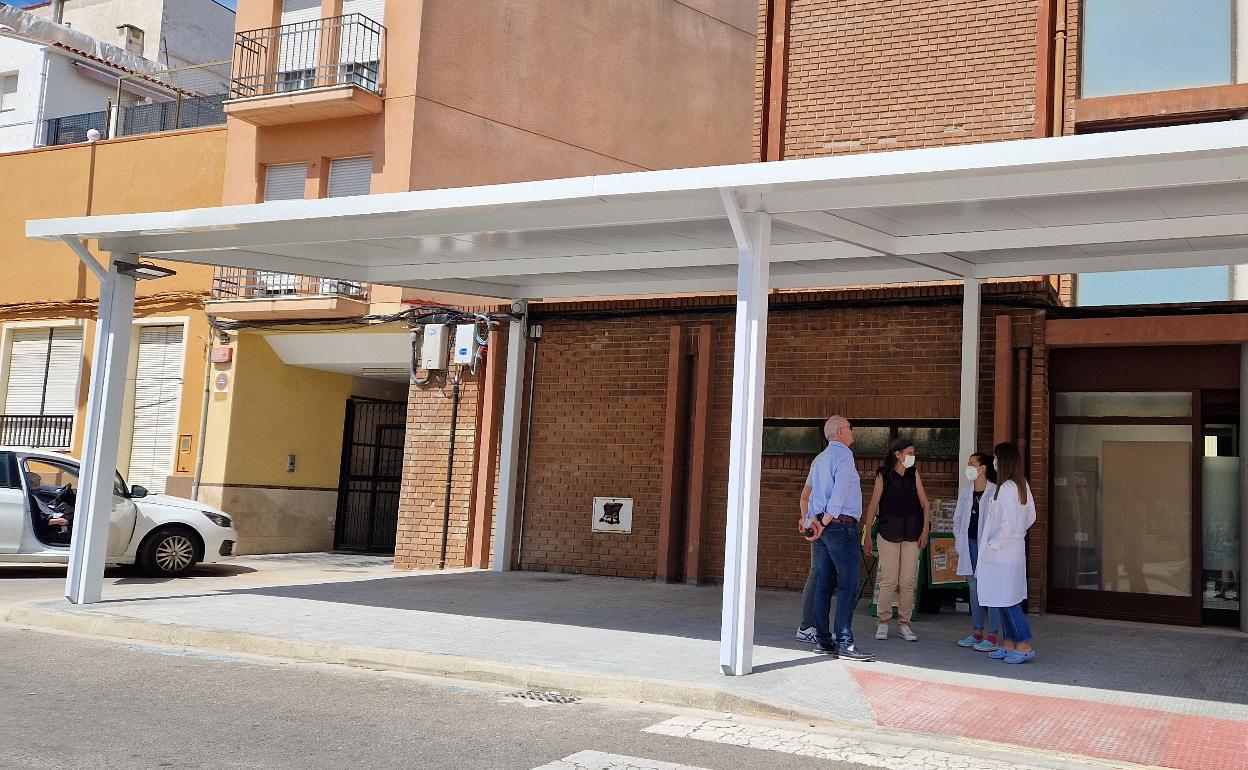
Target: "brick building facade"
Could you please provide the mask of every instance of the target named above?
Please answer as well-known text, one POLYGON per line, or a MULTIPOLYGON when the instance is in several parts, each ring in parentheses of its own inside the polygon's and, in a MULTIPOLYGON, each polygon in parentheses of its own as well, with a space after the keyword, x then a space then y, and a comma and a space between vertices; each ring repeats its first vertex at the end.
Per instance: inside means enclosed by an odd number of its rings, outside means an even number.
MULTIPOLYGON (((523 569, 715 583, 722 581, 733 365, 733 296, 534 303, 528 320, 543 331, 528 349, 532 409, 524 417, 516 550, 502 558, 523 569), (629 534, 592 534, 589 522, 593 497, 629 497, 634 503, 633 531, 629 534)), ((1080 0, 1016 0, 873 3, 862 0, 760 0, 753 134, 756 160, 766 161, 1024 139, 1153 124, 1164 119, 1135 96, 1079 99, 1080 0)), ((816 421, 838 412, 859 423, 929 424, 958 420, 962 287, 959 283, 772 293, 769 313, 765 421, 816 421)), ((1030 607, 1042 611, 1050 601, 1053 396, 1050 387, 1051 319, 1063 318, 1062 346, 1121 345, 1124 352, 1164 343, 1166 336, 1218 343, 1207 325, 1164 309, 1148 322, 1162 335, 1119 329, 1101 334, 1101 319, 1072 317, 1073 278, 1065 275, 984 284, 980 345, 978 447, 1012 439, 1023 448, 1039 515, 1028 536, 1030 607)), ((447 393, 412 389, 408 453, 397 567, 436 566, 443 511, 447 429, 425 424, 446 414, 447 393)), ((764 455, 760 505, 758 585, 800 588, 809 566, 807 550, 791 530, 810 456, 764 455)), ((498 470, 489 464, 472 467, 457 453, 449 532, 455 548, 488 535, 489 515, 473 514, 474 495, 490 494, 498 470)), ((918 460, 931 497, 956 495, 963 457, 918 460)), ((498 439, 466 401, 458 436, 498 439)), ((858 452, 865 496, 881 457, 858 452)), ((1194 119, 1214 119, 1190 93, 1182 103, 1194 119)), ((1193 547, 1192 582, 1200 581, 1199 544, 1193 547)), ((1199 599, 1192 614, 1171 622, 1200 623, 1199 599)), ((480 553, 461 562, 484 567, 490 560, 480 553)), ((483 394, 501 389, 501 379, 480 384, 483 394)), ((1107 581, 1105 607, 1115 602, 1107 581)), ((1118 617, 1104 608, 1081 611, 1118 617)))

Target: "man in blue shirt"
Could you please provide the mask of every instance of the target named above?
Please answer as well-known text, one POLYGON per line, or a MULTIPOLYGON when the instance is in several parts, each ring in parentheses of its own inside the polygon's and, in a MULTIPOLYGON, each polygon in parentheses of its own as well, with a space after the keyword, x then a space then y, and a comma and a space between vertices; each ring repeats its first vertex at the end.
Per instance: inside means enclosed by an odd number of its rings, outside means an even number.
POLYGON ((829 418, 823 429, 829 446, 814 459, 802 496, 803 526, 810 526, 815 519, 825 528, 814 544, 816 578, 814 619, 817 640, 814 652, 854 660, 874 660, 873 656, 858 650, 853 642, 852 621, 858 593, 861 550, 858 527, 862 517, 862 496, 860 479, 850 447, 855 439, 848 419, 838 415, 829 418), (831 630, 829 620, 833 590, 838 598, 831 630))

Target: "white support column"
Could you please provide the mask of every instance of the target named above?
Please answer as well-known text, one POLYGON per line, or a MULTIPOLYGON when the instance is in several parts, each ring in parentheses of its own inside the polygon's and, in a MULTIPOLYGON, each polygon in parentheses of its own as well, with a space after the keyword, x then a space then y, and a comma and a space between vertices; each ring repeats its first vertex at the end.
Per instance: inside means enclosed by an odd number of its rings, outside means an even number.
POLYGON ((132 326, 136 279, 118 273, 114 264, 101 279, 99 303, 76 512, 72 528, 70 556, 65 595, 70 602, 77 604, 93 603, 101 599, 122 418, 122 405, 132 326))
POLYGON ((724 202, 739 248, 738 282, 734 358, 725 566, 722 609, 720 666, 725 675, 739 676, 751 673, 755 612, 760 480, 769 280, 768 253, 770 249, 771 217, 768 213, 742 213, 732 192, 723 192, 724 202))
POLYGON ((981 280, 974 278, 965 278, 964 283, 963 319, 961 360, 960 407, 959 427, 960 443, 959 462, 965 462, 966 458, 977 449, 977 414, 978 402, 980 317, 981 299, 981 280))
POLYGON ((523 373, 527 343, 525 319, 511 320, 509 328, 499 464, 499 475, 496 508, 494 516, 493 555, 491 566, 494 571, 509 571, 512 551, 514 517, 516 506, 521 413, 523 402, 523 373))

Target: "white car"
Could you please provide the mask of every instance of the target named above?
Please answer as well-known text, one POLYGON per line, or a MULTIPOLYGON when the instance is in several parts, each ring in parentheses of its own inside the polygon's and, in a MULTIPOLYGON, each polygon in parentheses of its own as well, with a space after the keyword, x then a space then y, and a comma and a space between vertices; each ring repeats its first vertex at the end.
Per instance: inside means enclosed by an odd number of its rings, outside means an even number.
MULTIPOLYGON (((108 563, 135 564, 149 575, 167 577, 183 575, 199 563, 217 562, 234 554, 238 537, 230 517, 222 511, 194 501, 163 495, 152 495, 141 486, 128 487, 119 473, 116 479, 107 551, 108 563)), ((0 562, 68 563, 72 520, 79 480, 79 462, 68 456, 39 449, 0 446, 0 562)))

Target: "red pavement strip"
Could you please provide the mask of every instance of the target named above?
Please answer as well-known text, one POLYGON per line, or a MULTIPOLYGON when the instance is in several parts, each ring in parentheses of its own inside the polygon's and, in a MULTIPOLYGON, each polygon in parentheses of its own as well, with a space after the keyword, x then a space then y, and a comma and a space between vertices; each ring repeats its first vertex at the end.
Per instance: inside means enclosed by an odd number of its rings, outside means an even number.
POLYGON ((1233 720, 1189 716, 1141 708, 1064 698, 1023 694, 936 683, 856 669, 851 673, 871 707, 879 725, 906 730, 958 736, 1074 754, 1187 770, 1248 770, 1248 723, 1233 720))

